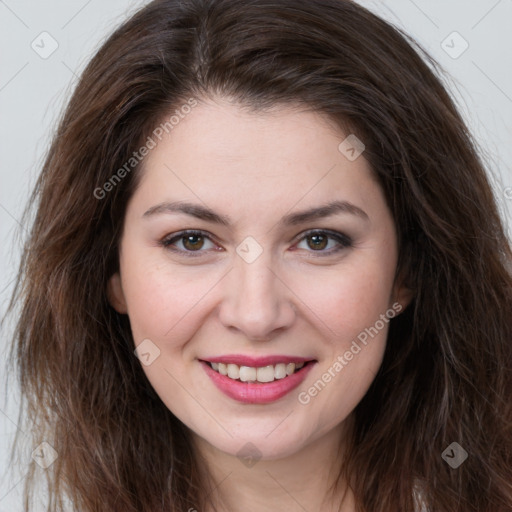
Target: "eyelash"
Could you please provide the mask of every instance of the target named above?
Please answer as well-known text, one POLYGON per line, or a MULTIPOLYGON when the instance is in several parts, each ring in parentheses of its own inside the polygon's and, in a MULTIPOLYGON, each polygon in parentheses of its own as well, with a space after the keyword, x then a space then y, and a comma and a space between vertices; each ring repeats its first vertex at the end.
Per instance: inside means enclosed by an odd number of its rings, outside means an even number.
MULTIPOLYGON (((333 239, 339 244, 336 248, 325 251, 326 250, 313 251, 315 250, 307 251, 313 253, 319 253, 315 256, 329 256, 347 248, 352 247, 352 239, 348 236, 338 232, 324 229, 316 229, 302 233, 297 242, 297 244, 311 236, 320 235, 326 235, 328 239, 333 239)), ((158 243, 165 248, 174 252, 179 253, 188 257, 197 257, 209 250, 202 250, 192 251, 173 248, 172 245, 187 236, 200 236, 215 243, 207 232, 199 230, 185 230, 166 237, 158 243)))

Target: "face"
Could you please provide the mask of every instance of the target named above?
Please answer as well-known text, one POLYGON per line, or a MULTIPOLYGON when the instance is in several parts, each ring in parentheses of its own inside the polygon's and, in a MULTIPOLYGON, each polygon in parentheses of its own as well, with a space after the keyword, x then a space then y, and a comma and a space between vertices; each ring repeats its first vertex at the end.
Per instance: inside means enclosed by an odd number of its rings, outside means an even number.
POLYGON ((146 157, 140 183, 128 204, 120 247, 120 272, 109 281, 109 292, 114 308, 129 315, 133 336, 144 371, 161 400, 204 444, 234 456, 251 441, 263 458, 272 459, 288 456, 340 429, 370 385, 382 361, 389 321, 406 305, 405 291, 396 286, 397 239, 392 216, 364 155, 355 158, 346 143, 339 147, 346 136, 320 114, 282 107, 266 113, 251 113, 221 99, 198 104, 146 157))

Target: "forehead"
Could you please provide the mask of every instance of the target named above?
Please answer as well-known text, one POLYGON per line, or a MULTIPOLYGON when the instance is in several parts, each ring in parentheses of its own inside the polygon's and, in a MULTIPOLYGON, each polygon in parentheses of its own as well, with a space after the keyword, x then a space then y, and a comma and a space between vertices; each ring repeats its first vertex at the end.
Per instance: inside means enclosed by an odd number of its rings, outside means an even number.
POLYGON ((221 205, 239 215, 263 204, 269 209, 284 210, 300 202, 302 206, 344 199, 359 202, 370 199, 381 192, 364 154, 352 161, 340 149, 340 145, 348 136, 325 116, 304 108, 281 106, 262 112, 252 112, 226 100, 199 102, 149 153, 144 162, 140 184, 135 196, 147 205, 157 199, 168 200, 192 199, 207 204, 221 205))
MULTIPOLYGON (((178 157, 180 162, 193 164, 205 159, 212 165, 220 164, 220 169, 227 163, 243 166, 257 160, 262 171, 281 169, 284 162, 294 163, 301 160, 306 156, 312 159, 318 158, 318 149, 326 150, 329 145, 336 150, 343 134, 328 117, 301 106, 279 106, 263 111, 250 111, 242 106, 223 99, 218 99, 199 103, 189 114, 183 117, 170 133, 165 134, 155 151, 150 152, 147 162, 148 166, 171 156, 178 157)), ((252 170, 246 165, 248 171, 252 170)))

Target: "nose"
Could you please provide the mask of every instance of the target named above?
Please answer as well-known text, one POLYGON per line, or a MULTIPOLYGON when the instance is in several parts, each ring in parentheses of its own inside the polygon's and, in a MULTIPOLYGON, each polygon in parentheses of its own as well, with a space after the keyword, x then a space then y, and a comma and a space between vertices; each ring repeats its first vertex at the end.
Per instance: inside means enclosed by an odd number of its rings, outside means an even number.
POLYGON ((241 258, 236 258, 233 268, 223 284, 224 288, 223 299, 220 306, 219 315, 220 320, 227 329, 239 331, 247 339, 254 341, 268 341, 291 326, 295 320, 296 314, 296 308, 293 302, 293 293, 273 268, 269 259, 262 255, 255 261, 249 264, 241 258))

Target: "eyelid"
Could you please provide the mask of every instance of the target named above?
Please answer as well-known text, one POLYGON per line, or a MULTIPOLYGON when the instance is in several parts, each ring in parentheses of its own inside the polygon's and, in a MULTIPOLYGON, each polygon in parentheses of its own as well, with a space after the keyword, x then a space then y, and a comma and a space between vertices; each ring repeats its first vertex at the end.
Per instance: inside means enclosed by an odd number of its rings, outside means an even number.
MULTIPOLYGON (((317 234, 325 235, 329 238, 333 239, 339 244, 337 248, 332 248, 327 251, 306 251, 318 257, 331 255, 339 251, 352 246, 353 242, 351 238, 343 233, 328 229, 316 228, 304 231, 298 234, 293 240, 293 244, 296 245, 307 237, 317 234)), ((186 251, 174 248, 172 244, 187 235, 198 235, 206 238, 216 245, 219 245, 214 236, 207 232, 199 229, 186 229, 166 236, 158 242, 163 247, 174 252, 188 256, 195 257, 200 256, 201 253, 210 252, 211 250, 186 251)))
POLYGON ((340 239, 346 241, 347 243, 352 241, 350 237, 341 232, 325 228, 312 228, 314 229, 309 229, 298 234, 294 239, 298 241, 308 236, 318 234, 324 234, 329 236, 335 239, 340 239))
POLYGON ((183 254, 187 256, 196 257, 201 255, 202 253, 211 251, 209 250, 187 251, 179 249, 174 248, 172 244, 179 240, 185 236, 190 235, 198 235, 209 240, 213 243, 218 246, 219 244, 211 234, 205 231, 198 229, 186 229, 181 231, 169 234, 159 241, 159 245, 163 246, 166 249, 172 251, 176 253, 183 254))

